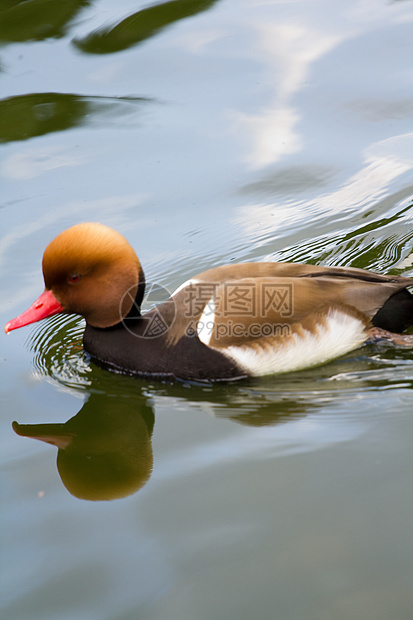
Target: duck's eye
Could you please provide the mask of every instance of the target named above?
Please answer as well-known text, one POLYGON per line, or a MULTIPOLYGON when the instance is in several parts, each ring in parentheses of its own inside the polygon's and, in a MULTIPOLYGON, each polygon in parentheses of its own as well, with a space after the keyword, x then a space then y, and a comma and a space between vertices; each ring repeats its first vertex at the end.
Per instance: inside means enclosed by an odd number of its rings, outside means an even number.
POLYGON ((76 283, 80 281, 80 275, 76 273, 74 274, 72 274, 69 278, 69 282, 72 283, 76 283))

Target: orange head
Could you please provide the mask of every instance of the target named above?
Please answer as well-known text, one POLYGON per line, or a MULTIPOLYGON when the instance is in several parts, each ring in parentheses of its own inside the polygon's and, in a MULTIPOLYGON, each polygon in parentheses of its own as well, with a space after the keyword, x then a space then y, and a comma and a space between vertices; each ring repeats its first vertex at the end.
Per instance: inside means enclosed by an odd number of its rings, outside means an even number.
POLYGON ((131 309, 139 288, 143 295, 144 277, 140 263, 132 247, 121 234, 106 226, 96 223, 81 223, 61 232, 47 247, 43 256, 43 273, 46 289, 27 311, 6 325, 5 332, 10 331, 60 312, 81 314, 91 326, 102 328, 109 327, 121 321, 131 309))

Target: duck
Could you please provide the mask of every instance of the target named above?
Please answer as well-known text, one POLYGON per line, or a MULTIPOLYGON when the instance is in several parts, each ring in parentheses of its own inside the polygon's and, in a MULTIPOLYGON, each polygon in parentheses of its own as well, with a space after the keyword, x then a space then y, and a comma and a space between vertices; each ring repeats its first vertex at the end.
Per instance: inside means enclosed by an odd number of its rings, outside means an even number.
POLYGON ((189 381, 228 381, 291 372, 327 363, 377 338, 413 338, 402 333, 413 325, 413 297, 408 288, 413 286, 413 277, 385 275, 358 268, 275 262, 250 262, 218 266, 191 277, 161 303, 145 312, 141 311, 145 293, 145 276, 140 262, 133 248, 122 234, 101 223, 83 222, 66 229, 51 241, 44 252, 42 266, 45 290, 27 310, 6 324, 6 333, 59 313, 79 314, 86 320, 82 346, 91 359, 108 370, 136 376, 189 381))

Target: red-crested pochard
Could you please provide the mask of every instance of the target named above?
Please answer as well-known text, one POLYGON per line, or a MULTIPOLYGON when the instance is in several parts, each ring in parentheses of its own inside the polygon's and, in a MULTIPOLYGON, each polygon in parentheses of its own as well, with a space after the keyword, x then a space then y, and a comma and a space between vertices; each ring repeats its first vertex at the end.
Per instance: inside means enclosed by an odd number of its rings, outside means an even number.
POLYGON ((382 330, 400 334, 413 324, 413 296, 406 288, 413 286, 413 278, 381 275, 361 269, 285 263, 249 263, 221 266, 199 274, 181 285, 169 299, 141 315, 140 310, 145 290, 144 273, 134 250, 121 234, 104 225, 96 223, 81 223, 62 232, 46 248, 43 258, 45 290, 29 309, 6 325, 7 332, 61 312, 81 314, 87 321, 83 340, 85 350, 101 364, 110 369, 136 375, 217 381, 293 371, 320 364, 351 351, 382 330))

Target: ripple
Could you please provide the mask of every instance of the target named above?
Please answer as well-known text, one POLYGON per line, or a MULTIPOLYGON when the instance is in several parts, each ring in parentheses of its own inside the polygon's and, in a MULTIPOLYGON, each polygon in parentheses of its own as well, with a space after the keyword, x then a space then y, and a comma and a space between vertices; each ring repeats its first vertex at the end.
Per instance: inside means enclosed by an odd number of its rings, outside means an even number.
POLYGON ((411 251, 413 240, 412 218, 413 214, 413 204, 410 200, 400 202, 395 208, 393 213, 387 213, 385 217, 371 219, 368 223, 363 222, 355 225, 351 228, 339 229, 279 250, 266 257, 267 260, 274 260, 320 264, 347 266, 369 269, 383 273, 391 269, 402 272, 396 267, 411 251))
POLYGON ((91 385, 91 374, 92 370, 88 358, 83 349, 82 339, 84 328, 84 320, 78 317, 63 315, 57 315, 41 323, 29 337, 28 345, 33 354, 33 361, 35 370, 39 375, 49 377, 68 387, 82 389, 91 385))

